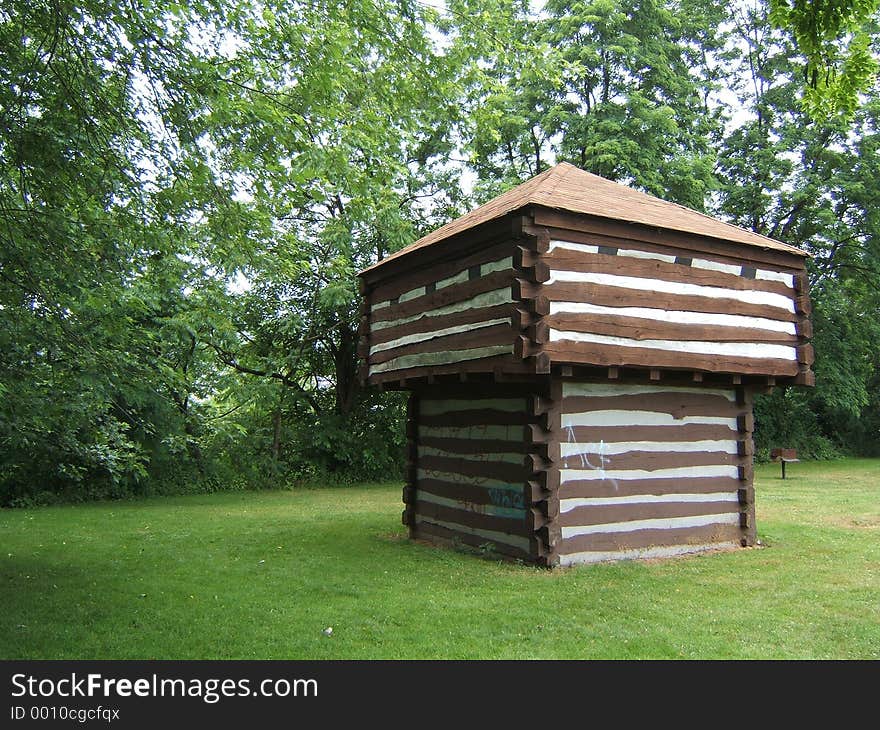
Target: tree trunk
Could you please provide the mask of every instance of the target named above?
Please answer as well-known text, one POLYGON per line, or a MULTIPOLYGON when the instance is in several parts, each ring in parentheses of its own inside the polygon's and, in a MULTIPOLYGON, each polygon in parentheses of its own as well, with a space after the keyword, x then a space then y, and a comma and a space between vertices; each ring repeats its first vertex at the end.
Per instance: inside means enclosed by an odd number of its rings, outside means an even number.
POLYGON ((286 386, 280 385, 278 402, 273 417, 273 429, 272 458, 273 462, 278 462, 280 457, 281 449, 282 419, 282 408, 286 386))
POLYGON ((339 336, 338 347, 335 353, 334 361, 336 380, 336 399, 335 404, 337 415, 347 415, 353 407, 357 386, 356 334, 347 323, 340 323, 338 327, 339 336))

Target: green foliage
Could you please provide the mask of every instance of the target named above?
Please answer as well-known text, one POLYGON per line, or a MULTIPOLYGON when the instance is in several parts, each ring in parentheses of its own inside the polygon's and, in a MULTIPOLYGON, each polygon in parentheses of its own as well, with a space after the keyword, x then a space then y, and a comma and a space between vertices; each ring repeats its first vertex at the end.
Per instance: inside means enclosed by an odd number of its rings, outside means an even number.
POLYGON ((37 493, 80 499, 137 492, 151 474, 152 458, 170 455, 169 439, 184 438, 191 425, 190 398, 198 391, 201 363, 187 324, 186 286, 194 268, 185 261, 188 245, 185 207, 163 210, 159 202, 173 185, 174 151, 145 115, 162 109, 146 108, 139 84, 155 84, 191 57, 181 36, 171 37, 161 14, 113 8, 99 3, 37 2, 8 3, 0 14, 0 46, 7 52, 0 66, 0 111, 4 120, 0 146, 0 370, 5 395, 0 404, 0 505, 37 493), (163 33, 169 56, 160 64, 147 49, 128 40, 135 33, 163 33))
MULTIPOLYGON (((356 385, 356 270, 413 239, 426 213, 423 195, 448 201, 449 176, 426 162, 449 146, 437 120, 445 113, 447 77, 423 25, 432 13, 406 3, 242 3, 231 7, 195 1, 170 8, 140 4, 118 8, 91 2, 38 2, 0 10, 0 44, 10 52, 0 66, 0 106, 4 121, 0 149, 2 375, 0 504, 38 498, 120 496, 201 480, 209 490, 220 473, 250 474, 214 448, 225 431, 215 401, 229 408, 261 407, 247 380, 281 384, 295 393, 283 416, 297 419, 294 430, 315 447, 302 447, 301 462, 321 448, 329 469, 345 463, 355 475, 388 468, 397 460, 395 439, 386 439, 362 465, 342 432, 357 433, 359 413, 370 411, 356 385), (344 453, 315 436, 314 428, 327 430, 344 453)), ((271 464, 276 464, 281 445, 273 435, 271 464)), ((277 408, 271 406, 254 421, 271 420, 277 408)))
POLYGON ((799 458, 810 459, 828 459, 839 457, 845 449, 844 445, 833 441, 823 433, 819 417, 811 406, 811 395, 802 389, 776 389, 770 394, 756 397, 754 409, 755 419, 755 462, 767 462, 770 458, 770 451, 775 448, 797 448, 799 458))
POLYGON ((877 24, 878 0, 770 0, 770 23, 790 34, 803 58, 803 107, 817 122, 825 122, 838 115, 851 120, 859 106, 859 95, 869 91, 876 78, 879 67, 876 48, 877 24))
MULTIPOLYGON (((554 1, 546 3, 541 18, 535 20, 521 3, 501 2, 492 6, 491 26, 474 28, 474 13, 467 2, 452 4, 453 50, 463 57, 468 85, 469 122, 464 128, 471 164, 479 176, 478 197, 487 197, 563 159, 610 179, 631 183, 649 192, 701 209, 707 192, 713 188, 711 139, 719 132, 719 118, 705 103, 713 79, 693 56, 691 45, 700 42, 710 49, 718 42, 712 31, 698 23, 683 20, 672 2, 603 0, 589 3, 554 1)), ((690 9, 706 22, 720 14, 708 3, 694 3, 690 9)))
POLYGON ((357 400, 348 414, 338 414, 333 409, 334 391, 327 387, 317 398, 327 407, 318 412, 312 410, 302 401, 288 395, 287 390, 251 383, 251 396, 246 406, 225 417, 212 421, 213 431, 205 440, 206 457, 213 466, 212 481, 222 483, 242 476, 252 487, 291 486, 319 483, 344 483, 403 476, 405 396, 384 394, 373 390, 359 391, 357 400), (280 427, 276 437, 276 416, 280 427))
POLYGON ((806 392, 789 392, 764 399, 758 411, 756 438, 765 451, 774 446, 794 446, 815 457, 836 453, 865 453, 871 441, 869 423, 876 423, 876 387, 880 337, 878 294, 880 290, 880 231, 875 202, 880 198, 878 159, 878 100, 873 96, 860 108, 849 126, 836 119, 819 126, 801 109, 798 100, 798 70, 790 40, 769 26, 765 8, 758 8, 735 15, 734 37, 738 39, 739 52, 731 55, 739 101, 750 113, 727 135, 719 155, 719 178, 722 184, 717 200, 718 212, 748 229, 791 243, 813 254, 807 264, 812 286, 816 387, 806 392))
MULTIPOLYGON (((402 398, 361 389, 357 377, 358 271, 482 200, 562 159, 807 249, 815 304, 816 390, 772 396, 760 406, 758 438, 765 447, 783 439, 816 456, 842 451, 870 453, 880 441, 880 228, 880 105, 875 90, 864 87, 848 117, 810 118, 802 107, 802 67, 792 39, 772 25, 780 19, 823 34, 816 49, 825 64, 853 63, 860 76, 875 3, 785 4, 730 5, 712 0, 550 0, 538 14, 524 0, 452 0, 443 13, 411 0, 231 3, 205 0, 168 4, 12 0, 0 9, 0 421, 0 505, 362 479, 401 473, 402 398), (842 24, 825 11, 843 9, 842 24)), ((845 73, 827 77, 846 97, 845 73)), ((835 105, 837 90, 815 85, 835 105)))

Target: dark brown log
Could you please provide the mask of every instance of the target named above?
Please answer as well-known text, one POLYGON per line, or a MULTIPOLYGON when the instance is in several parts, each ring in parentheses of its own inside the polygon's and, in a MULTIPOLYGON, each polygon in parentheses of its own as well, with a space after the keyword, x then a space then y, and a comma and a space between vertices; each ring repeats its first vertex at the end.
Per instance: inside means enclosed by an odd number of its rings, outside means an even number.
POLYGON ((538 354, 541 350, 541 346, 535 343, 526 336, 524 335, 518 335, 514 340, 514 356, 523 359, 538 354))
POLYGON ((723 514, 738 512, 740 505, 729 502, 681 502, 679 503, 640 503, 625 505, 609 505, 578 507, 562 513, 559 518, 560 527, 568 527, 608 524, 638 520, 723 514))
POLYGON ((748 412, 737 417, 737 424, 738 430, 742 433, 752 433, 754 429, 754 418, 752 413, 748 412))
POLYGON ((533 481, 538 483, 546 490, 552 491, 558 488, 559 478, 559 469, 548 469, 544 471, 534 473, 529 477, 529 481, 533 481))
POLYGON ((541 344, 546 343, 549 339, 549 325, 543 320, 531 325, 527 328, 526 337, 536 344, 541 344))
POLYGON ((458 427, 496 425, 523 425, 536 418, 522 411, 504 411, 487 408, 469 410, 455 411, 439 414, 422 414, 420 418, 420 426, 425 427, 434 427, 439 426, 458 427))
POLYGON ((737 274, 727 273, 649 259, 569 251, 558 249, 547 255, 545 260, 552 271, 568 271, 630 276, 679 283, 695 284, 744 291, 762 291, 780 294, 794 298, 795 291, 781 282, 763 280, 747 279, 737 274))
POLYGON ((532 266, 523 267, 516 269, 515 274, 518 278, 522 278, 528 281, 538 283, 542 283, 546 282, 550 279, 551 273, 547 264, 541 261, 539 261, 532 266))
POLYGON ((477 504, 503 506, 515 508, 521 507, 525 509, 522 493, 517 493, 512 490, 503 490, 486 487, 476 484, 449 481, 425 475, 419 482, 418 491, 431 493, 437 496, 477 504), (507 500, 499 499, 499 494, 506 496, 507 500), (504 504, 497 504, 500 500, 504 504))
POLYGON ((390 361, 408 354, 435 353, 450 352, 511 343, 513 339, 513 331, 509 322, 471 330, 461 333, 449 335, 376 352, 370 355, 369 363, 375 365, 390 361))
POLYGON ((470 454, 499 453, 518 453, 522 446, 522 441, 507 441, 492 439, 445 438, 422 435, 418 441, 422 445, 441 450, 451 455, 459 454, 463 455, 470 454))
POLYGON ((372 330, 371 345, 379 344, 412 334, 427 333, 465 324, 474 324, 510 316, 513 310, 513 304, 502 304, 494 306, 478 308, 444 315, 422 317, 417 320, 400 325, 372 330))
POLYGON ((372 322, 394 320, 418 314, 425 313, 437 308, 469 299, 483 293, 504 288, 512 284, 512 271, 496 271, 480 278, 448 286, 430 293, 387 306, 371 312, 372 322))
POLYGON ((720 394, 680 392, 670 388, 670 390, 650 393, 603 396, 566 396, 562 402, 562 409, 565 414, 584 413, 603 410, 632 410, 665 413, 679 419, 688 416, 713 416, 734 418, 742 413, 742 407, 720 394))
POLYGON ((531 423, 526 425, 525 430, 525 442, 533 444, 548 444, 555 440, 555 435, 550 431, 546 429, 544 424, 536 423, 531 423))
POLYGON ((418 461, 407 459, 405 463, 404 472, 404 478, 407 483, 417 485, 418 481, 418 461))
POLYGON ((514 546, 494 541, 482 536, 477 536, 466 533, 449 530, 441 526, 426 522, 419 522, 416 528, 414 538, 428 542, 445 546, 454 547, 463 544, 482 550, 487 546, 491 546, 492 551, 503 557, 508 557, 514 559, 529 559, 529 553, 514 546))
POLYGON ((550 242, 550 236, 548 230, 544 227, 539 227, 534 225, 533 218, 529 217, 528 222, 522 225, 517 234, 517 239, 521 241, 521 245, 542 254, 549 250, 550 242))
POLYGON ((403 378, 409 381, 411 387, 420 387, 417 378, 425 378, 429 374, 436 375, 448 375, 457 377, 462 372, 491 375, 497 371, 505 373, 512 377, 518 375, 522 377, 524 383, 528 381, 527 376, 534 372, 525 361, 514 359, 512 354, 452 363, 427 365, 369 374, 369 384, 391 383, 396 387, 403 378))
POLYGON ((557 462, 560 458, 560 450, 559 443, 555 438, 545 443, 534 443, 526 445, 527 450, 538 455, 547 462, 557 462))
POLYGON ((656 339, 661 340, 686 341, 781 343, 796 344, 799 340, 797 335, 771 331, 766 329, 672 323, 640 318, 604 315, 572 314, 557 314, 550 316, 545 320, 551 329, 566 332, 585 332, 638 340, 656 339))
MULTIPOLYGON (((707 254, 709 258, 724 256, 748 266, 753 266, 757 263, 770 265, 783 270, 802 270, 805 254, 767 249, 739 243, 735 243, 684 232, 658 229, 641 225, 580 214, 568 213, 553 209, 534 206, 534 221, 536 226, 599 234, 620 239, 631 245, 633 241, 653 243, 677 249, 685 256, 692 256, 697 252, 707 254)), ((573 240, 563 234, 562 238, 573 240)))
POLYGON ((554 403, 551 399, 535 394, 531 394, 528 398, 527 403, 528 407, 527 409, 530 414, 535 415, 539 415, 546 414, 553 407, 554 403))
POLYGON ((545 316, 549 314, 550 310, 550 301, 546 296, 538 295, 532 299, 524 300, 522 302, 522 306, 524 306, 531 312, 539 316, 545 316))
POLYGON ((527 527, 530 532, 535 532, 552 521, 537 507, 533 507, 528 510, 527 517, 527 527))
POLYGON ((545 295, 544 288, 542 284, 532 282, 524 278, 517 277, 512 280, 511 288, 512 298, 517 301, 533 299, 545 295))
POLYGON ((716 440, 735 439, 739 437, 739 433, 723 425, 689 424, 671 424, 656 426, 576 426, 564 428, 561 436, 562 442, 585 443, 597 443, 602 441, 609 443, 645 441, 665 441, 676 442, 700 440, 716 440))
POLYGON ((566 538, 559 546, 559 552, 563 555, 589 551, 610 552, 664 546, 695 545, 740 542, 741 531, 738 525, 727 525, 719 524, 700 527, 662 529, 649 529, 623 533, 597 533, 566 538))
POLYGON ((464 252, 461 256, 434 263, 421 263, 415 260, 398 273, 385 279, 372 290, 370 300, 374 303, 388 301, 414 289, 443 280, 469 270, 473 266, 494 262, 513 255, 512 243, 508 240, 493 243, 486 247, 478 246, 464 252))
POLYGON ((513 266, 517 269, 521 269, 533 266, 540 261, 540 254, 536 251, 530 249, 525 246, 520 245, 513 248, 513 266))
POLYGON ((544 501, 536 503, 536 506, 547 516, 548 520, 555 520, 560 515, 560 507, 558 499, 550 498, 544 501))
POLYGON ((557 523, 553 522, 545 525, 538 530, 537 534, 542 542, 551 550, 557 547, 562 540, 561 534, 561 530, 557 523))
POLYGON ((526 478, 526 470, 521 463, 513 464, 506 462, 486 460, 482 461, 463 458, 422 455, 419 461, 420 467, 428 472, 438 472, 459 474, 468 477, 482 477, 507 481, 512 483, 521 482, 526 478))
POLYGON ((794 383, 798 385, 809 386, 815 386, 816 379, 815 378, 815 373, 811 371, 804 371, 797 374, 794 379, 794 383))
POLYGON ((719 253, 710 253, 684 249, 679 246, 666 245, 639 240, 553 227, 546 227, 551 241, 566 241, 576 243, 588 244, 620 251, 642 251, 675 257, 675 263, 684 266, 691 266, 693 259, 701 259, 743 268, 766 270, 795 275, 803 270, 802 260, 795 266, 784 266, 763 262, 756 266, 751 254, 751 248, 747 246, 737 246, 737 251, 733 256, 719 253))
POLYGON ((528 360, 531 371, 536 374, 541 375, 549 375, 551 371, 551 361, 550 356, 544 351, 538 353, 533 357, 528 360))
POLYGON ((743 485, 739 479, 731 477, 694 477, 690 478, 668 478, 633 480, 592 480, 566 481, 560 486, 559 499, 576 498, 616 497, 655 494, 708 493, 727 491, 733 493, 743 485))
POLYGON ((533 293, 545 295, 552 301, 583 302, 606 306, 619 307, 634 306, 659 309, 667 311, 687 311, 708 313, 735 314, 761 317, 781 321, 798 321, 799 316, 782 308, 727 299, 713 298, 696 295, 672 294, 590 283, 555 282, 549 284, 541 285, 539 290, 536 285, 528 285, 520 291, 526 295, 533 293))
POLYGON ((522 301, 513 310, 511 316, 512 327, 516 331, 523 332, 531 325, 541 320, 539 316, 532 313, 522 306, 522 301))
POLYGON ((523 463, 525 470, 527 473, 531 479, 531 475, 546 471, 549 467, 551 463, 547 460, 537 453, 528 453, 524 455, 523 463))
POLYGON ((526 536, 528 533, 526 521, 526 513, 524 509, 521 515, 514 518, 485 514, 468 509, 465 502, 461 504, 463 508, 459 509, 419 500, 416 504, 416 511, 419 517, 430 520, 437 520, 454 524, 497 532, 507 535, 526 536))
POLYGON ((369 334, 370 330, 370 321, 369 316, 365 315, 360 317, 357 332, 359 336, 363 337, 369 334))
POLYGON ((812 365, 815 358, 814 348, 812 344, 806 344, 798 347, 797 350, 797 356, 798 362, 807 365, 812 365))
POLYGON ((805 318, 798 321, 796 325, 796 332, 799 337, 809 339, 813 337, 813 327, 812 322, 808 319, 805 318))
POLYGON ((533 503, 538 503, 547 500, 550 495, 550 492, 543 483, 533 480, 526 481, 526 499, 531 501, 533 503))
POLYGON ((476 400, 490 398, 522 399, 524 405, 528 396, 534 389, 531 383, 525 384, 502 384, 494 383, 491 373, 472 373, 469 376, 468 384, 461 384, 457 376, 440 376, 436 385, 431 387, 429 391, 422 394, 425 400, 438 401, 453 399, 476 400))
POLYGON ((754 503, 754 488, 750 486, 743 488, 739 488, 737 491, 738 501, 740 505, 749 505, 754 503))
POLYGON ((660 367, 681 370, 701 370, 713 372, 736 372, 744 374, 790 376, 797 374, 797 364, 794 360, 770 359, 705 355, 632 347, 563 341, 553 341, 543 346, 545 352, 549 354, 553 362, 580 363, 603 366, 615 365, 626 367, 660 367))
POLYGON ((606 471, 627 470, 635 470, 654 471, 664 469, 705 466, 737 466, 742 463, 743 457, 722 452, 666 452, 632 451, 626 453, 601 455, 591 454, 585 457, 587 463, 579 456, 562 457, 561 467, 575 474, 581 470, 586 474, 594 472, 600 468, 606 471))
POLYGON ((737 441, 738 454, 743 457, 749 457, 753 456, 754 452, 754 443, 752 439, 748 439, 744 440, 737 441))

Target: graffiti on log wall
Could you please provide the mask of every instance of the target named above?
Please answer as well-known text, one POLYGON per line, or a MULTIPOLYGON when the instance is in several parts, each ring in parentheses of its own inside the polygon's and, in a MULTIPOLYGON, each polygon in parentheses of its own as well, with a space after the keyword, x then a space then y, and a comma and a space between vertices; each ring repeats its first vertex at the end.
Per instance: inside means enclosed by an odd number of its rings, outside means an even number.
POLYGON ((667 556, 706 548, 739 545, 742 538, 740 490, 744 485, 745 466, 750 463, 751 435, 740 431, 750 407, 738 401, 736 389, 578 383, 568 381, 563 385, 562 430, 565 440, 560 446, 560 563, 566 564, 604 560, 610 557, 667 556))

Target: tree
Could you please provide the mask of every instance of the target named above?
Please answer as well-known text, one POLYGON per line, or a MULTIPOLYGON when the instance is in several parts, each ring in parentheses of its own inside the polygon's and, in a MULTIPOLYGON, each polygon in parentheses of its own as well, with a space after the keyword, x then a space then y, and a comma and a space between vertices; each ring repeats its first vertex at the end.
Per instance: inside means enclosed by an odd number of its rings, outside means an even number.
POLYGON ((793 441, 807 453, 819 455, 853 447, 856 432, 862 444, 868 440, 859 423, 872 418, 880 337, 877 302, 880 285, 880 253, 875 205, 880 196, 877 155, 877 101, 875 96, 856 111, 851 125, 838 118, 817 125, 799 105, 799 72, 790 39, 769 25, 766 6, 736 12, 735 31, 740 58, 731 68, 731 82, 745 115, 729 132, 719 155, 718 179, 722 182, 716 210, 741 226, 797 246, 813 254, 807 265, 811 276, 817 383, 814 390, 778 392, 758 405, 758 437, 765 448, 784 440, 793 441))
MULTIPOLYGON (((275 2, 237 5, 234 32, 236 52, 215 65, 211 98, 187 121, 194 134, 184 153, 198 164, 207 148, 211 153, 207 164, 214 185, 230 192, 237 205, 233 231, 216 223, 225 219, 204 195, 202 257, 213 265, 201 289, 214 292, 202 340, 226 366, 245 376, 267 379, 290 389, 287 407, 337 433, 336 442, 323 447, 325 452, 344 451, 345 425, 356 409, 378 409, 373 396, 361 393, 357 381, 358 299, 355 272, 408 243, 434 222, 434 207, 455 206, 451 172, 444 168, 444 156, 451 147, 449 117, 457 113, 455 85, 444 58, 438 55, 427 31, 434 13, 417 3, 379 0, 357 4, 275 2), (223 282, 244 281, 243 288, 217 287, 218 275, 223 282)), ((287 417, 274 407, 264 417, 277 421, 287 417)))
POLYGON ((775 27, 786 31, 791 37, 804 59, 802 70, 804 80, 802 101, 805 109, 818 122, 826 121, 837 115, 850 120, 859 105, 859 94, 869 91, 876 78, 878 67, 876 45, 877 31, 877 12, 880 5, 879 0, 771 0, 769 19, 775 27))
POLYGON ((198 391, 198 357, 186 319, 185 287, 194 269, 182 258, 187 252, 186 208, 167 205, 174 193, 174 143, 153 128, 162 111, 139 96, 139 84, 161 85, 190 58, 182 32, 174 30, 173 17, 148 8, 114 8, 94 2, 13 2, 0 10, 0 115, 0 321, 2 325, 0 432, 2 458, 0 500, 5 503, 35 488, 51 492, 73 489, 121 493, 144 482, 152 457, 181 448, 185 457, 193 413, 192 395, 198 391), (161 64, 139 42, 145 31, 164 34, 168 55, 161 64))
POLYGON ((712 188, 712 138, 720 129, 719 118, 706 102, 712 86, 711 71, 693 57, 715 42, 711 32, 693 19, 721 17, 722 10, 713 3, 691 2, 687 19, 670 3, 654 0, 599 0, 587 3, 550 0, 536 18, 523 3, 499 2, 481 15, 466 2, 451 4, 454 47, 464 58, 463 65, 469 69, 469 123, 463 132, 470 162, 484 185, 477 190, 486 195, 499 192, 499 185, 487 182, 503 180, 502 188, 521 181, 557 160, 566 160, 605 177, 626 182, 664 197, 702 209, 705 193, 712 188))

